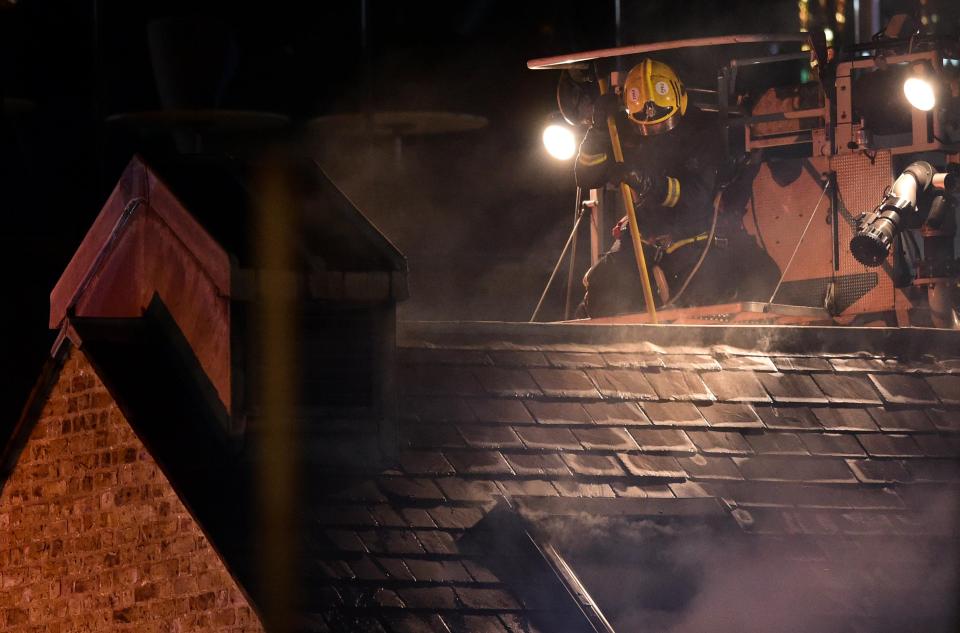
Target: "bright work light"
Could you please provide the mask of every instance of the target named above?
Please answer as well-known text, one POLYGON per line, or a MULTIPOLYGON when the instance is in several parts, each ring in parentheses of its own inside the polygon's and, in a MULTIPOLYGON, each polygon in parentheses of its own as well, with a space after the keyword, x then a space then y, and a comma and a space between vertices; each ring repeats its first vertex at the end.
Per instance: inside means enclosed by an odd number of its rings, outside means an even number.
POLYGON ((931 81, 923 77, 917 76, 907 78, 903 85, 904 94, 909 103, 915 108, 922 111, 929 111, 935 106, 936 102, 934 87, 931 81))
POLYGON ((573 129, 567 125, 557 124, 550 124, 544 129, 542 138, 545 147, 548 153, 553 157, 559 160, 568 160, 576 154, 577 148, 576 138, 573 129))

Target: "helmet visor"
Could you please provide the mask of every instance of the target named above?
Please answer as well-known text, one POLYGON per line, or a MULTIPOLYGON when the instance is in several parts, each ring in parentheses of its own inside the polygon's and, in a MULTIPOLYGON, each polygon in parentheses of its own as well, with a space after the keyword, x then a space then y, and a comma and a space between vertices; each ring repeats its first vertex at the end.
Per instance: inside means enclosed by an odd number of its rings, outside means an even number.
POLYGON ((653 100, 649 100, 644 104, 642 108, 631 114, 632 118, 639 122, 655 122, 663 120, 671 115, 675 107, 668 105, 666 106, 657 104, 653 100))

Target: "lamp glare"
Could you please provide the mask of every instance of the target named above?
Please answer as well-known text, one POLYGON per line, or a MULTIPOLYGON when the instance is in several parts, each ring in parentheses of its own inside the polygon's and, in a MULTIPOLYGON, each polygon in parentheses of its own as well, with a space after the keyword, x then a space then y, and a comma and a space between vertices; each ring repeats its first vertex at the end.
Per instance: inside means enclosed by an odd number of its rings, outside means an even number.
POLYGON ((575 155, 577 149, 575 136, 573 131, 570 127, 558 124, 551 124, 546 127, 543 132, 543 142, 546 149, 549 154, 556 159, 561 160, 568 160, 575 155))
POLYGON ((904 83, 903 88, 904 94, 909 103, 915 108, 922 111, 929 111, 935 106, 936 100, 933 85, 927 80, 917 77, 910 77, 904 83))

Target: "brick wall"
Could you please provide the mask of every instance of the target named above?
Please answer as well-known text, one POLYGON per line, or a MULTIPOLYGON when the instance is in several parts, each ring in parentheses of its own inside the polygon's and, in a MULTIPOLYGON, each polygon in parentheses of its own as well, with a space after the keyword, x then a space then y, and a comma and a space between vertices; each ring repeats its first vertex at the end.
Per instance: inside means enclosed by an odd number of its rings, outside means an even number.
POLYGON ((0 493, 0 629, 7 632, 135 630, 139 632, 183 631, 263 631, 258 617, 150 455, 142 445, 81 352, 72 349, 13 472, 0 493))

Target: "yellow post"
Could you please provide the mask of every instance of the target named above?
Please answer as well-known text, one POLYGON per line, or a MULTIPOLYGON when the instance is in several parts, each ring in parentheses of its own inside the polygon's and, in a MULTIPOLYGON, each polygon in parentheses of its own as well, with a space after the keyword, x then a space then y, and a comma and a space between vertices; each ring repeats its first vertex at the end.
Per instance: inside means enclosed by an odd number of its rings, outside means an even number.
MULTIPOLYGON (((631 187, 625 183, 620 183, 621 193, 628 217, 630 234, 638 270, 640 275, 644 300, 652 323, 658 323, 656 309, 644 254, 642 247, 643 245, 636 216, 631 187)), ((617 163, 623 163, 624 159, 614 115, 610 114, 607 118, 607 123, 614 157, 617 163)), ((605 95, 608 91, 608 85, 606 80, 601 78, 599 82, 600 93, 605 95)))

